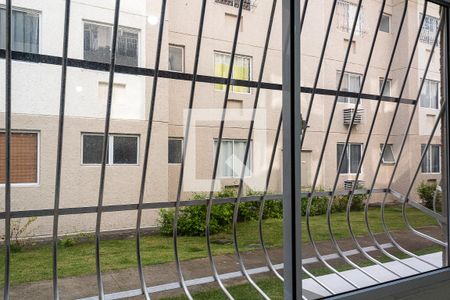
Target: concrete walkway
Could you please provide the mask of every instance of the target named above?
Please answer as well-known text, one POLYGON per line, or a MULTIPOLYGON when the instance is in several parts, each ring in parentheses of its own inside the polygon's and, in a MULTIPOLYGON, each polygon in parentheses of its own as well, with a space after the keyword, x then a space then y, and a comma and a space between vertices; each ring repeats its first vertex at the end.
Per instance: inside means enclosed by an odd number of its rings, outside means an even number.
MULTIPOLYGON (((153 287, 152 299, 178 294, 182 291, 176 286, 177 278, 175 264, 172 262, 158 265, 146 266, 144 271, 148 286, 153 287), (162 288, 169 288, 169 291, 159 292, 162 288)), ((96 274, 76 277, 62 278, 59 281, 61 299, 75 299, 96 296, 97 292, 96 274)), ((131 268, 103 274, 103 281, 106 294, 117 293, 125 291, 134 291, 139 292, 139 280, 137 268, 131 268)), ((186 280, 202 278, 204 284, 192 286, 189 290, 196 291, 211 288, 218 288, 217 284, 213 282, 209 283, 205 278, 211 278, 211 269, 207 258, 184 261, 182 266, 186 280)), ((52 280, 36 282, 11 286, 11 299, 50 299, 52 295, 52 280)), ((394 235, 402 246, 411 251, 418 250, 434 244, 409 232, 399 232, 394 235)), ((256 278, 273 275, 260 267, 265 266, 265 261, 261 251, 250 251, 243 254, 244 261, 247 268, 259 268, 258 274, 252 275, 256 278)), ((240 269, 234 255, 223 255, 215 257, 219 273, 236 274, 240 269)), ((329 241, 318 243, 321 254, 328 255, 329 261, 334 267, 343 265, 343 260, 335 255, 336 250, 329 241)), ((304 262, 310 270, 324 265, 315 262, 315 255, 312 246, 307 244, 302 247, 304 262)), ((355 252, 350 258, 357 262, 367 261, 354 250, 355 246, 351 239, 339 240, 340 247, 345 251, 355 252)), ((277 248, 269 250, 274 264, 282 264, 282 249, 277 248)), ((348 276, 353 277, 358 281, 363 280, 366 284, 374 284, 373 280, 367 281, 367 276, 362 276, 360 271, 351 270, 348 276)), ((305 280, 305 285, 313 291, 319 294, 326 294, 322 288, 309 280, 305 280)), ((391 274, 380 273, 376 266, 370 266, 367 271, 373 272, 386 280, 394 279, 391 274)), ((423 232, 439 238, 441 233, 439 228, 435 227, 420 229, 423 232)), ((225 283, 234 284, 247 283, 242 277, 231 276, 225 283)), ((391 247, 386 236, 377 234, 378 241, 387 247, 391 247)), ((363 247, 372 247, 372 242, 366 237, 358 239, 363 247)), ((333 275, 325 275, 324 279, 332 283, 339 283, 333 275)), ((348 284, 338 284, 340 288, 335 291, 349 288, 348 284)), ((379 257, 380 253, 373 248, 371 255, 379 257)), ((432 259, 438 262, 440 254, 433 254, 432 259)), ((134 299, 143 299, 141 295, 134 299)), ((406 271, 405 275, 412 275, 406 271)), ((417 263, 412 261, 407 263, 417 263)))

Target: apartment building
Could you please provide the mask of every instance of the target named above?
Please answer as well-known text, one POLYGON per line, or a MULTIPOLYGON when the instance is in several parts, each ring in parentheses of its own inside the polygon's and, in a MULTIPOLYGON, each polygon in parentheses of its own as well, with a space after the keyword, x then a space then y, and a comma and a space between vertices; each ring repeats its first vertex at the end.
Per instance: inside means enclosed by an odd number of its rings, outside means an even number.
MULTIPOLYGON (((53 208, 61 66, 51 64, 14 61, 12 68, 13 129, 12 144, 12 210, 53 208)), ((62 164, 61 207, 97 206, 100 172, 102 139, 105 119, 108 79, 107 71, 69 67, 67 77, 66 116, 62 164)), ((164 20, 160 20, 161 1, 122 1, 119 25, 117 65, 154 69, 159 25, 165 22, 161 56, 161 70, 192 74, 201 2, 188 0, 168 1, 164 20)), ((112 114, 106 174, 104 205, 138 203, 144 148, 153 77, 116 73, 114 80, 112 114)), ((191 81, 161 78, 158 82, 148 175, 146 179, 145 203, 174 200, 176 196, 191 81)), ((404 0, 387 0, 380 27, 376 26, 381 4, 380 0, 365 0, 362 5, 343 78, 341 90, 358 93, 364 80, 363 93, 378 95, 382 86, 404 7, 404 0), (378 29, 378 39, 365 81, 363 76, 373 35, 378 29)), ((208 191, 219 129, 219 115, 224 99, 224 85, 198 82, 193 107, 201 112, 192 130, 196 137, 190 140, 194 147, 187 164, 188 174, 185 179, 183 199, 188 199, 193 193, 208 191)), ((61 56, 62 48, 64 0, 37 1, 15 0, 13 15, 13 50, 51 56, 61 56)), ((114 2, 106 0, 72 0, 68 57, 97 63, 108 63, 111 45, 114 2)), ((359 179, 361 185, 370 185, 395 107, 395 102, 381 104, 370 143, 365 144, 377 101, 362 99, 355 125, 351 129, 351 137, 339 175, 339 190, 351 185, 366 145, 367 153, 359 179)), ((405 192, 407 182, 412 177, 440 108, 440 55, 437 47, 425 81, 394 185, 395 190, 405 192)), ((228 71, 239 0, 209 0, 207 6, 198 74, 225 78, 228 71)), ((256 89, 233 85, 230 89, 227 106, 232 117, 226 121, 218 168, 218 187, 237 187, 250 120, 238 117, 252 108, 256 89)), ((260 72, 264 43, 272 1, 257 1, 245 0, 233 72, 233 80, 257 80, 260 72)), ((264 184, 281 107, 281 90, 261 89, 258 116, 261 122, 252 139, 246 182, 248 187, 259 191, 264 184)), ((336 11, 317 88, 335 90, 342 72, 346 48, 349 43, 352 22, 356 15, 357 1, 337 0, 336 11)), ((302 33, 302 80, 302 86, 313 87, 331 7, 332 0, 311 1, 308 7, 311 11, 302 33)), ((335 96, 316 94, 302 152, 302 186, 307 188, 313 181, 335 96)), ((324 189, 332 188, 356 99, 339 96, 317 183, 324 189)), ((399 47, 383 92, 384 97, 399 97, 423 9, 423 1, 409 1, 399 47)), ((439 24, 439 10, 429 5, 420 40, 402 98, 415 100, 439 24)), ((394 167, 406 126, 412 112, 412 105, 401 104, 375 186, 384 188, 394 167)), ((277 6, 263 78, 264 82, 281 84, 281 5, 277 6)), ((417 181, 439 181, 441 169, 440 130, 439 129, 427 154, 417 181)), ((61 216, 60 234, 94 230, 96 215, 61 216)), ((135 227, 136 212, 104 213, 101 229, 126 229, 135 227)), ((281 164, 282 144, 280 140, 269 190, 281 192, 281 164)), ((33 225, 33 235, 51 235, 52 218, 41 217, 33 225)), ((155 226, 158 211, 144 211, 143 226, 155 226)), ((302 115, 306 115, 311 93, 302 93, 302 115)), ((4 28, 0 26, 0 48, 4 48, 4 28)), ((0 0, 0 24, 4 23, 5 12, 0 0)), ((0 180, 4 180, 4 160, 0 160, 0 180)), ((4 111, 4 92, 0 92, 0 110, 4 111)), ((4 140, 0 140, 0 157, 4 156, 4 140)), ((0 60, 0 68, 4 68, 4 60, 0 60)), ((5 78, 1 71, 0 82, 5 78)))

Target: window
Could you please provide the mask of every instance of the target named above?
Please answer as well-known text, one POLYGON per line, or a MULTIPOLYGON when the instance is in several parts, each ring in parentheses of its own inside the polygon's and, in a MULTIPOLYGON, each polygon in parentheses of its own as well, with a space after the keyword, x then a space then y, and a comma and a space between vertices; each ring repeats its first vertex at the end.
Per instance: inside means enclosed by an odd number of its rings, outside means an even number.
MULTIPOLYGON (((251 80, 251 70, 252 58, 247 56, 236 55, 234 61, 232 79, 239 80, 251 80)), ((214 52, 215 57, 214 61, 215 65, 215 76, 220 77, 227 78, 228 76, 230 61, 230 54, 226 53, 214 52)), ((231 86, 231 90, 234 92, 243 93, 250 93, 250 88, 241 86, 231 86)), ((225 90, 225 84, 215 84, 215 90, 225 90)))
MULTIPOLYGON (((340 174, 354 174, 357 172, 359 164, 361 160, 361 152, 362 144, 355 144, 349 143, 347 147, 341 167, 339 171, 340 174)), ((344 147, 344 143, 337 143, 337 164, 339 164, 340 158, 343 152, 344 147)))
MULTIPOLYGON (((108 147, 106 163, 110 165, 136 165, 138 162, 138 136, 130 135, 116 135, 110 134, 108 141, 108 147)), ((82 134, 82 164, 102 164, 102 158, 103 134, 82 134)))
POLYGON ((182 139, 178 138, 169 138, 168 143, 168 163, 175 164, 177 164, 181 163, 182 159, 182 139))
POLYGON ((391 20, 391 16, 383 13, 380 25, 379 30, 383 32, 390 33, 391 20))
MULTIPOLYGON (((388 164, 395 163, 395 159, 393 151, 393 145, 388 143, 383 154, 382 161, 383 163, 388 164)), ((380 144, 380 155, 382 151, 384 144, 380 144)))
MULTIPOLYGON (((336 9, 338 18, 337 22, 338 24, 338 29, 342 31, 347 33, 351 33, 357 10, 357 5, 343 0, 338 0, 336 9)), ((358 18, 355 30, 355 35, 363 35, 363 8, 361 7, 358 18)))
MULTIPOLYGON (((108 25, 103 25, 86 22, 84 24, 84 59, 87 60, 106 63, 110 62, 112 35, 112 26, 108 25)), ((116 58, 116 63, 119 65, 138 66, 138 30, 121 27, 118 28, 118 40, 116 58)))
MULTIPOLYGON (((421 169, 422 173, 440 173, 440 145, 430 145, 427 150, 426 154, 422 163, 421 169)), ((421 148, 421 153, 423 153, 425 149, 426 145, 422 143, 421 148)))
POLYGON ((425 108, 429 108, 438 109, 439 107, 439 82, 437 81, 429 80, 425 80, 424 83, 421 93, 420 100, 420 106, 425 108))
MULTIPOLYGON (((244 160, 245 150, 247 142, 244 140, 222 140, 222 143, 219 156, 219 160, 217 172, 217 176, 220 178, 225 178, 229 177, 240 178, 242 169, 244 160)), ((252 168, 252 144, 250 144, 249 155, 247 162, 247 166, 245 172, 245 176, 250 176, 252 168)), ((218 148, 217 147, 217 141, 214 141, 214 149, 218 148)))
POLYGON ((180 72, 184 72, 184 48, 183 46, 169 45, 169 70, 174 71, 180 72))
MULTIPOLYGON (((360 91, 360 87, 361 75, 352 73, 345 72, 343 78, 343 79, 340 91, 345 91, 359 93, 360 91)), ((350 103, 355 103, 357 102, 357 98, 347 97, 339 97, 337 102, 350 103)), ((340 70, 337 73, 337 86, 338 86, 341 74, 340 70)))
MULTIPOLYGON (((11 183, 38 183, 38 133, 27 133, 13 132, 11 135, 11 183)), ((3 131, 0 135, 0 183, 5 184, 5 134, 3 131)))
MULTIPOLYGON (((12 10, 12 50, 16 51, 32 53, 39 53, 39 14, 35 12, 16 10, 12 10)), ((4 8, 0 8, 0 48, 5 50, 6 36, 6 30, 5 26, 6 18, 6 11, 4 8)))
MULTIPOLYGON (((384 87, 384 92, 383 90, 382 96, 389 97, 391 96, 391 93, 392 79, 387 79, 386 83, 384 87)), ((384 78, 380 78, 379 83, 379 91, 381 94, 382 87, 383 89, 384 82, 384 78)))
MULTIPOLYGON (((217 3, 223 4, 236 7, 239 7, 240 3, 240 0, 215 0, 216 4, 217 3)), ((244 0, 243 3, 243 9, 249 10, 252 8, 252 4, 253 0, 244 0)))
MULTIPOLYGON (((423 26, 421 30, 420 39, 421 42, 432 45, 433 44, 438 30, 439 24, 439 20, 438 18, 427 15, 426 14, 424 21, 423 26)), ((423 15, 421 13, 420 17, 422 18, 423 15)), ((439 43, 437 43, 438 47, 439 43)))

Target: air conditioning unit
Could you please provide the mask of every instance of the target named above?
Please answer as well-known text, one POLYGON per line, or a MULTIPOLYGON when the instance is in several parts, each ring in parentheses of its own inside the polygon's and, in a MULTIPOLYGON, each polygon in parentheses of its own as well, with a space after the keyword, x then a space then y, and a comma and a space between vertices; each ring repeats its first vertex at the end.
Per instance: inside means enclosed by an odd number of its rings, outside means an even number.
MULTIPOLYGON (((355 183, 355 180, 345 180, 344 183, 344 190, 351 190, 353 187, 355 183)), ((362 180, 358 180, 358 184, 357 182, 356 188, 364 186, 364 181, 362 180)))
MULTIPOLYGON (((344 125, 350 125, 354 114, 355 114, 355 108, 345 108, 344 110, 343 108, 343 113, 344 125)), ((363 108, 358 108, 356 112, 356 115, 354 120, 353 125, 357 125, 362 123, 363 120, 364 110, 363 108)))

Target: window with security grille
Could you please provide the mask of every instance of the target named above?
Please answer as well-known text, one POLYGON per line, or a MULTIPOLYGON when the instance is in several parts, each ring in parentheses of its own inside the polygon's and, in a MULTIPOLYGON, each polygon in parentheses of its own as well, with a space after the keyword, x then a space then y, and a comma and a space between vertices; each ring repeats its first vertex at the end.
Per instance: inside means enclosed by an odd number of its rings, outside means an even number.
MULTIPOLYGON (((340 91, 345 91, 350 92, 359 93, 360 89, 361 80, 361 76, 362 75, 353 73, 345 72, 343 76, 343 78, 341 86, 340 91)), ((355 103, 357 102, 357 98, 349 97, 344 97, 340 96, 338 99, 338 102, 347 103, 355 103)), ((336 86, 338 86, 341 74, 340 70, 337 73, 337 81, 336 86)))
MULTIPOLYGON (((14 9, 12 12, 12 50, 15 51, 33 53, 39 53, 39 13, 25 10, 14 9)), ((6 34, 6 29, 4 25, 6 20, 6 12, 4 8, 0 8, 0 48, 5 50, 6 34)))
MULTIPOLYGON (((440 152, 441 154, 441 146, 439 145, 431 144, 428 148, 425 155, 421 168, 422 173, 440 173, 441 163, 441 157, 440 152)), ((421 153, 425 152, 426 145, 422 143, 421 148, 421 153)))
MULTIPOLYGON (((113 165, 138 165, 138 136, 132 135, 124 135, 110 134, 108 140, 107 155, 106 160, 106 164, 113 165)), ((85 165, 98 165, 102 163, 103 139, 103 134, 82 134, 82 163, 85 165)))
MULTIPOLYGON (((236 55, 234 59, 233 71, 232 75, 232 79, 239 80, 252 80, 251 72, 252 58, 248 56, 236 55)), ((230 53, 214 52, 214 58, 215 76, 227 78, 228 76, 230 61, 230 53)), ((234 92, 241 93, 250 93, 250 88, 245 86, 239 86, 233 85, 229 88, 234 92)), ((215 90, 225 90, 225 84, 215 84, 215 90)))
MULTIPOLYGON (((347 33, 351 33, 357 11, 357 5, 353 3, 346 1, 342 0, 338 0, 336 8, 337 18, 337 26, 339 30, 347 33)), ((356 26, 354 33, 356 35, 362 35, 364 32, 363 23, 364 25, 363 10, 362 6, 358 15, 356 26)))
MULTIPOLYGON (((359 164, 361 160, 362 144, 353 143, 349 143, 346 149, 344 157, 339 172, 341 174, 356 174, 359 164)), ((337 164, 338 166, 342 154, 344 150, 344 143, 337 143, 337 164)))
MULTIPOLYGON (((11 183, 26 184, 38 182, 38 133, 24 132, 13 132, 11 135, 11 183)), ((5 133, 1 131, 0 136, 0 183, 5 184, 5 133)))
MULTIPOLYGON (((108 25, 100 24, 89 22, 84 22, 84 59, 97 62, 109 63, 111 58, 112 26, 108 25)), ((123 27, 119 27, 118 32, 117 44, 116 63, 119 65, 134 66, 138 66, 138 56, 139 34, 138 30, 123 27)))
MULTIPOLYGON (((421 42, 431 45, 433 44, 439 27, 439 22, 440 24, 439 18, 433 16, 427 15, 426 14, 421 32, 420 39, 421 42)), ((420 17, 422 18, 423 15, 421 13, 420 17)))
MULTIPOLYGON (((244 160, 245 150, 247 143, 245 140, 222 140, 221 148, 220 150, 218 167, 217 176, 220 178, 239 178, 241 175, 244 160)), ((248 155, 247 165, 245 171, 245 176, 251 176, 252 164, 252 144, 250 141, 250 147, 248 155)), ((218 148, 217 147, 217 141, 214 141, 214 149, 218 148)))
POLYGON ((438 109, 439 107, 439 82, 437 81, 430 80, 426 79, 424 82, 420 98, 420 106, 424 108, 429 108, 438 109))

